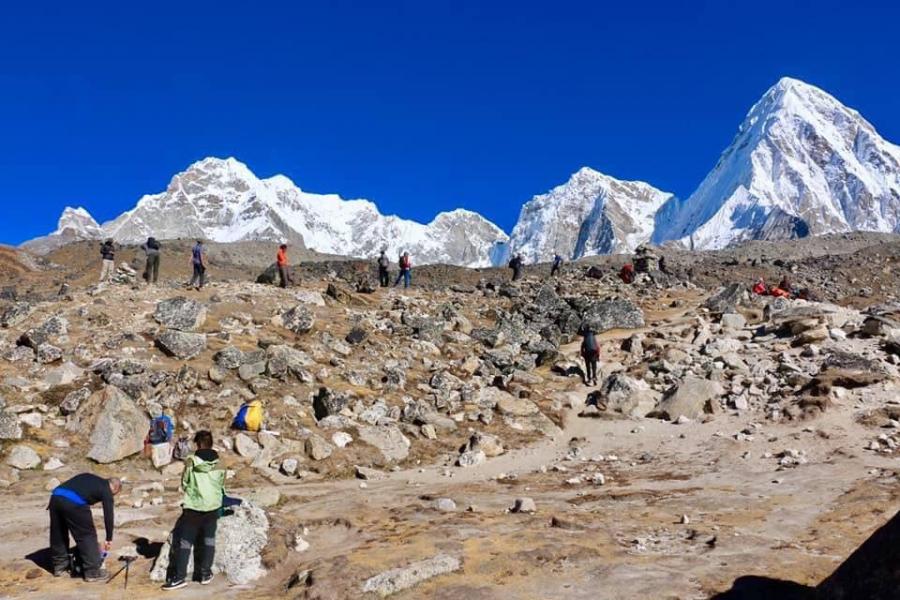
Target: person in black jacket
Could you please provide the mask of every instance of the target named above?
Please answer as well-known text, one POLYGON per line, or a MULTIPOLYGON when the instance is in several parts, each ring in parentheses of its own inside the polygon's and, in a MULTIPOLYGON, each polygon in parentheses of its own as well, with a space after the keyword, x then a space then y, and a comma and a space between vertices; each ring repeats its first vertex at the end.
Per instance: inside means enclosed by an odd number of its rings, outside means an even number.
POLYGON ((388 287, 390 282, 389 277, 389 267, 390 261, 386 255, 386 251, 382 250, 377 262, 379 277, 380 287, 388 287))
POLYGON ((112 544, 114 528, 114 497, 121 489, 121 482, 118 478, 105 479, 91 473, 82 473, 57 486, 52 492, 48 508, 50 515, 50 544, 53 574, 57 577, 62 575, 68 570, 69 558, 69 533, 73 537, 81 557, 84 571, 84 579, 88 582, 105 581, 109 575, 102 567, 102 558, 90 507, 98 502, 102 502, 106 537, 105 535, 104 551, 109 552, 112 544))
POLYGON ((512 280, 515 281, 519 280, 522 277, 524 265, 524 260, 521 254, 516 254, 510 261, 508 265, 511 270, 513 271, 512 280))
POLYGON ((100 252, 102 260, 102 265, 100 279, 100 283, 108 282, 112 277, 114 273, 115 257, 115 247, 112 239, 108 239, 100 246, 100 252))

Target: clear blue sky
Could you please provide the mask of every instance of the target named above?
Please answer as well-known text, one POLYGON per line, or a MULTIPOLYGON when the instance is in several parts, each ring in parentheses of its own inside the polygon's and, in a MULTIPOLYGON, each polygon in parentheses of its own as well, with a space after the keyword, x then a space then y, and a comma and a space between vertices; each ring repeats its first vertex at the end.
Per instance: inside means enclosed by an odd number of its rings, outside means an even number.
POLYGON ((172 175, 204 156, 236 156, 261 177, 283 172, 305 190, 373 199, 383 211, 428 222, 438 211, 460 206, 476 210, 510 231, 523 201, 560 183, 583 164, 621 178, 642 180, 686 197, 713 166, 752 103, 784 74, 821 86, 863 113, 886 138, 900 144, 900 45, 896 42, 900 11, 896 3, 856 1, 654 2, 444 0, 295 2, 5 2, 0 50, 0 240, 12 243, 51 231, 64 205, 84 205, 102 222, 131 207, 142 194, 162 192, 172 175))

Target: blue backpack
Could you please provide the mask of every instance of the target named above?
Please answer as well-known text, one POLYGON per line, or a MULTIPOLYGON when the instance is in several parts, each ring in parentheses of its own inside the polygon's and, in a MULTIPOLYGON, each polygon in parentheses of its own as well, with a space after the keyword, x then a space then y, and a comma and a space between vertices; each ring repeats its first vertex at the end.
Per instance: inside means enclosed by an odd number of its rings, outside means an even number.
POLYGON ((162 415, 151 420, 149 439, 150 444, 159 444, 171 441, 174 435, 174 424, 171 418, 166 415, 162 415))

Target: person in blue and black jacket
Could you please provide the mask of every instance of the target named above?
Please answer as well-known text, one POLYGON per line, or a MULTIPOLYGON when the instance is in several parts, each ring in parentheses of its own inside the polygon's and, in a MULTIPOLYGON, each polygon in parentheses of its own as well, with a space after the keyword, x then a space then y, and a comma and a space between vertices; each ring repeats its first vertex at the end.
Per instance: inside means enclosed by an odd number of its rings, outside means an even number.
POLYGON ((99 542, 90 507, 98 502, 102 503, 104 515, 105 533, 104 551, 109 552, 112 546, 114 527, 114 497, 121 489, 121 480, 117 478, 105 479, 91 473, 82 473, 57 486, 52 492, 48 508, 50 515, 50 541, 53 575, 58 577, 67 572, 69 565, 69 533, 74 539, 82 560, 85 582, 106 581, 108 574, 102 567, 102 560, 99 542))

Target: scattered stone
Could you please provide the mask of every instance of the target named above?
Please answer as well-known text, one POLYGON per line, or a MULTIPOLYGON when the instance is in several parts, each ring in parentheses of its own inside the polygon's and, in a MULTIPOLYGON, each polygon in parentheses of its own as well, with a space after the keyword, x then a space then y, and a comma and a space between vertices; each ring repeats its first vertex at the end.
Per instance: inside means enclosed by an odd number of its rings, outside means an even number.
POLYGON ((429 559, 412 563, 404 567, 393 569, 372 577, 365 581, 362 587, 363 593, 375 593, 381 597, 385 597, 409 589, 422 582, 437 576, 460 570, 461 566, 459 559, 448 555, 439 555, 429 559))
POLYGON ((515 500, 513 507, 509 510, 514 513, 535 513, 537 510, 534 500, 528 497, 523 497, 515 500))
POLYGON ((204 324, 206 317, 206 308, 202 305, 195 301, 184 297, 177 297, 161 301, 157 304, 153 317, 157 322, 168 328, 188 332, 196 331, 204 324))
POLYGON ((443 512, 451 512, 455 511, 457 507, 455 502, 449 498, 439 498, 435 500, 433 505, 436 510, 443 512))
POLYGON ((11 448, 6 458, 6 464, 12 467, 22 470, 28 470, 37 468, 41 463, 41 459, 37 452, 29 446, 22 444, 17 444, 11 448))
POLYGON ((183 360, 187 360, 193 358, 206 349, 207 345, 206 335, 199 333, 191 333, 173 329, 165 331, 156 337, 156 344, 158 348, 168 355, 183 360))
POLYGON ((305 442, 305 451, 308 457, 316 461, 327 459, 333 453, 333 447, 322 438, 320 436, 313 434, 308 437, 305 442))
POLYGON ((260 452, 260 447, 258 443, 248 435, 246 433, 240 432, 234 437, 234 444, 235 452, 240 456, 251 459, 255 458, 260 452))
POLYGON ((312 330, 315 322, 315 319, 312 313, 306 306, 301 304, 292 308, 277 318, 280 325, 296 334, 305 334, 312 330))
POLYGON ((90 438, 91 448, 87 455, 91 459, 99 463, 109 463, 117 461, 142 451, 149 423, 147 415, 126 395, 115 386, 107 386, 97 393, 101 408, 90 438))

